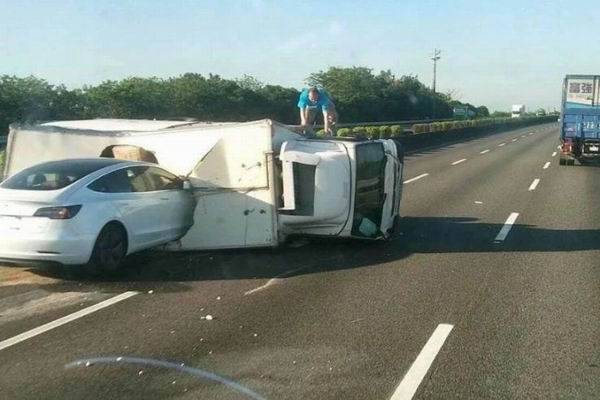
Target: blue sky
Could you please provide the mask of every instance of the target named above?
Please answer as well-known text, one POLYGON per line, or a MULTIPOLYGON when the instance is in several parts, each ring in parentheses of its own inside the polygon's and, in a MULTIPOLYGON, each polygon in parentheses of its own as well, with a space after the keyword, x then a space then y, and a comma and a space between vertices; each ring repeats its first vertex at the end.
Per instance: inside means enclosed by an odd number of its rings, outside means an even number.
POLYGON ((367 66, 377 71, 391 69, 396 75, 415 74, 429 86, 432 76, 431 53, 435 47, 442 49, 442 58, 438 67, 438 91, 451 91, 462 101, 488 105, 491 109, 508 110, 511 104, 522 103, 530 107, 559 107, 561 80, 566 73, 600 73, 600 16, 596 1, 430 1, 426 0, 382 1, 290 1, 284 0, 112 1, 90 0, 68 1, 22 1, 0 0, 0 74, 24 76, 31 74, 72 87, 131 76, 175 76, 186 72, 215 73, 230 79, 249 74, 265 82, 300 88, 310 73, 333 66, 367 66))

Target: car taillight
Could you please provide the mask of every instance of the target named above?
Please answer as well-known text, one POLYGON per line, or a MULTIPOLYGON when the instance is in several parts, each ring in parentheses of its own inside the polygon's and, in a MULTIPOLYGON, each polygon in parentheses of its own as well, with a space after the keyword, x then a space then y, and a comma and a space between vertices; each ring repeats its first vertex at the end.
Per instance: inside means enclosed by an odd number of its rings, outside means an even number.
POLYGON ((73 205, 75 206, 57 207, 49 207, 41 208, 36 211, 34 215, 36 217, 44 217, 52 219, 70 219, 76 216, 80 210, 82 206, 80 205, 73 205))

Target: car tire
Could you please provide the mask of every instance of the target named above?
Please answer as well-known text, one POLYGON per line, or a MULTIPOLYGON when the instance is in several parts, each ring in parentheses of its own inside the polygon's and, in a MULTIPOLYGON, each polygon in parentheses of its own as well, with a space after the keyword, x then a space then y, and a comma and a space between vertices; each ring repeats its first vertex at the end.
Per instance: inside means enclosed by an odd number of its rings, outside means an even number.
POLYGON ((87 265, 91 273, 99 273, 110 274, 118 271, 127 253, 127 240, 126 233, 122 227, 115 223, 110 223, 103 228, 97 238, 89 261, 87 265))
POLYGON ((566 162, 567 160, 563 158, 560 158, 559 161, 559 165, 563 165, 562 166, 566 165, 566 162))

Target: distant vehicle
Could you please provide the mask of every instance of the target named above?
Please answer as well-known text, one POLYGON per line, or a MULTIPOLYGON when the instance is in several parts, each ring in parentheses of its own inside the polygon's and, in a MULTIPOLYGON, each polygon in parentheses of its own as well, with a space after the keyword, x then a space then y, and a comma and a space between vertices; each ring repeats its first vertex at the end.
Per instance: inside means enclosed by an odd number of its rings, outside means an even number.
POLYGON ((54 262, 62 264, 87 264, 105 271, 115 270, 126 255, 181 238, 192 227, 195 203, 192 193, 184 188, 185 184, 180 178, 150 163, 125 161, 112 158, 96 158, 92 159, 74 159, 46 162, 25 169, 0 183, 0 260, 11 262, 34 261, 54 262))
POLYGON ((564 80, 560 123, 561 121, 560 134, 561 146, 560 165, 573 165, 577 159, 581 164, 587 161, 600 159, 600 75, 567 75, 564 80))
POLYGON ((519 118, 524 116, 525 112, 525 106, 521 104, 516 104, 518 105, 512 105, 511 112, 511 117, 514 118, 519 118))
POLYGON ((34 126, 11 125, 6 155, 5 176, 11 176, 39 162, 74 157, 98 156, 152 162, 189 181, 197 204, 194 211, 194 225, 182 238, 168 244, 168 250, 203 250, 266 247, 276 247, 292 236, 317 236, 334 238, 385 239, 390 237, 399 220, 399 211, 402 194, 403 155, 401 145, 392 139, 362 140, 354 138, 335 138, 309 139, 296 133, 293 127, 266 120, 241 123, 210 123, 179 121, 97 119, 92 120, 52 122, 34 126))

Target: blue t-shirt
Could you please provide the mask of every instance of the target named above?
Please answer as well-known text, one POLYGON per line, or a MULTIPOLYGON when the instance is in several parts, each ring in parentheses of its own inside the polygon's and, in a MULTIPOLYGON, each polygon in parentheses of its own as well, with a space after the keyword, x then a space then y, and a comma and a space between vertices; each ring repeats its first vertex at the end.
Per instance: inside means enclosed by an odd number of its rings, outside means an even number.
POLYGON ((297 105, 299 109, 308 108, 321 108, 322 111, 327 111, 330 103, 330 100, 326 92, 322 89, 318 89, 319 97, 317 101, 315 102, 310 101, 309 96, 309 89, 304 89, 301 93, 299 97, 298 105, 297 105))

